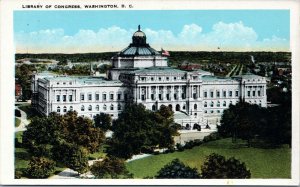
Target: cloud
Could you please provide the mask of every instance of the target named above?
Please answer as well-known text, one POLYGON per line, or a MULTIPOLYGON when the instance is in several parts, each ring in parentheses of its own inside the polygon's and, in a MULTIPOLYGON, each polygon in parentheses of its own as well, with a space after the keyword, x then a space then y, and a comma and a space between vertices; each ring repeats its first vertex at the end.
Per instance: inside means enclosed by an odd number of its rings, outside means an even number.
MULTIPOLYGON (((208 50, 216 50, 219 48, 226 51, 254 51, 261 50, 270 51, 282 50, 286 51, 289 50, 289 41, 284 38, 280 38, 274 35, 271 37, 258 40, 258 35, 253 28, 246 26, 241 22, 229 23, 219 22, 214 24, 209 32, 204 33, 202 27, 194 23, 185 25, 183 25, 182 30, 177 34, 169 30, 154 30, 150 28, 142 29, 146 34, 148 43, 153 47, 159 50, 162 47, 169 50, 191 50, 195 51, 208 50)), ((19 32, 15 34, 15 41, 18 52, 26 51, 39 53, 40 52, 72 53, 89 52, 118 51, 128 46, 131 41, 131 36, 137 30, 133 29, 124 29, 117 26, 113 26, 106 28, 100 28, 98 31, 82 29, 73 35, 66 35, 63 29, 53 29, 41 30, 29 33, 23 32, 19 32)))

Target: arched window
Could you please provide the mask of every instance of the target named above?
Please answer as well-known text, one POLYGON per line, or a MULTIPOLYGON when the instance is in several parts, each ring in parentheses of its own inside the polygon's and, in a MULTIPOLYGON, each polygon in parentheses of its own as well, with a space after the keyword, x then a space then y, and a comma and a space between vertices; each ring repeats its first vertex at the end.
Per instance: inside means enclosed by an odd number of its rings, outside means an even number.
POLYGON ((217 102, 217 107, 220 107, 220 101, 217 102))
POLYGON ((65 105, 63 108, 63 112, 67 112, 67 107, 65 105))
POLYGON ((58 105, 57 109, 57 112, 60 113, 60 107, 58 105))
POLYGON ((223 107, 226 107, 226 101, 223 102, 223 107))
POLYGON ((89 105, 88 110, 91 111, 92 111, 92 105, 89 105))
POLYGON ((70 111, 73 111, 73 106, 70 106, 70 111))
POLYGON ((184 104, 182 108, 183 108, 184 111, 186 109, 186 105, 184 104))
POLYGON ((110 110, 114 110, 114 106, 113 104, 110 106, 110 110))
POLYGON ((96 105, 96 111, 99 111, 99 105, 96 105))
POLYGON ((105 103, 103 106, 103 110, 105 110, 106 112, 107 108, 106 104, 105 103))
POLYGON ((176 111, 180 111, 180 105, 178 103, 176 106, 176 111))
POLYGON ((194 110, 197 110, 197 104, 194 104, 194 110))
POLYGON ((84 111, 85 109, 84 105, 81 106, 81 111, 84 111))
POLYGON ((120 104, 118 104, 118 110, 121 110, 122 109, 120 104))
POLYGON ((155 111, 156 110, 156 106, 154 105, 152 105, 152 111, 155 111))
POLYGON ((204 107, 207 107, 207 102, 205 101, 204 103, 204 107))
POLYGON ((214 107, 214 102, 212 100, 210 106, 213 107, 214 107))

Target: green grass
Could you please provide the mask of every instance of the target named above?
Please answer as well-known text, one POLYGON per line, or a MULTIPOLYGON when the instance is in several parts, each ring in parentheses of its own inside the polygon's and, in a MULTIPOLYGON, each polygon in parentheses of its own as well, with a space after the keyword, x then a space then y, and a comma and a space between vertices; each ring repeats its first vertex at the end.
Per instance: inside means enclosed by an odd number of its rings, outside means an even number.
POLYGON ((105 150, 106 150, 107 145, 103 144, 105 145, 101 146, 101 147, 98 152, 97 152, 90 154, 89 155, 89 160, 94 160, 98 159, 103 158, 106 156, 105 150))
POLYGON ((18 127, 20 125, 21 121, 20 119, 15 117, 15 127, 18 127))
POLYGON ((249 148, 242 144, 233 144, 230 139, 222 139, 215 141, 209 142, 191 149, 186 150, 182 152, 176 152, 167 154, 163 154, 147 157, 143 159, 137 160, 127 163, 127 167, 130 172, 133 173, 135 178, 143 178, 149 176, 154 176, 165 164, 169 163, 172 159, 178 158, 187 165, 191 167, 196 167, 200 173, 201 166, 206 156, 212 153, 216 153, 224 156, 228 158, 233 156, 246 164, 247 168, 250 169, 251 174, 251 178, 291 178, 291 149, 286 147, 270 149, 254 148, 253 147, 249 148))

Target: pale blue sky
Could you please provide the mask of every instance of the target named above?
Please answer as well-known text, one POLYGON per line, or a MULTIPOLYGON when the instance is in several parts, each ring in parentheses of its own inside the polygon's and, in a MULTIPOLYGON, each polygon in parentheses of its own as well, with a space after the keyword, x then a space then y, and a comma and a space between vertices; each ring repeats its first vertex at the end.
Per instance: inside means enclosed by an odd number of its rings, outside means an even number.
POLYGON ((223 50, 236 50, 249 51, 253 50, 282 51, 288 51, 290 38, 290 19, 288 10, 187 10, 177 10, 119 11, 113 11, 14 11, 14 24, 15 40, 17 52, 21 52, 25 50, 32 52, 82 52, 118 51, 127 46, 131 39, 132 34, 136 29, 138 24, 141 24, 142 29, 147 35, 148 42, 156 48, 164 47, 170 50, 191 50, 195 51, 208 50, 214 50, 219 47, 223 50))

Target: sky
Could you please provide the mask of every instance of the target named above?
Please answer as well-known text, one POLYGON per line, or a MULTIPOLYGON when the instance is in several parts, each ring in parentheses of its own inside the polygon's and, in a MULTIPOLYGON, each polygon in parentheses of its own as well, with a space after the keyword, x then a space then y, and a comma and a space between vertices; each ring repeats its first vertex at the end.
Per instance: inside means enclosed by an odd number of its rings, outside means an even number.
POLYGON ((148 43, 157 50, 163 49, 171 51, 290 51, 290 16, 288 10, 146 10, 122 10, 88 11, 14 11, 14 40, 17 53, 77 53, 98 52, 119 51, 128 46, 131 41, 132 34, 136 31, 139 24, 141 25, 141 30, 146 33, 148 43))

